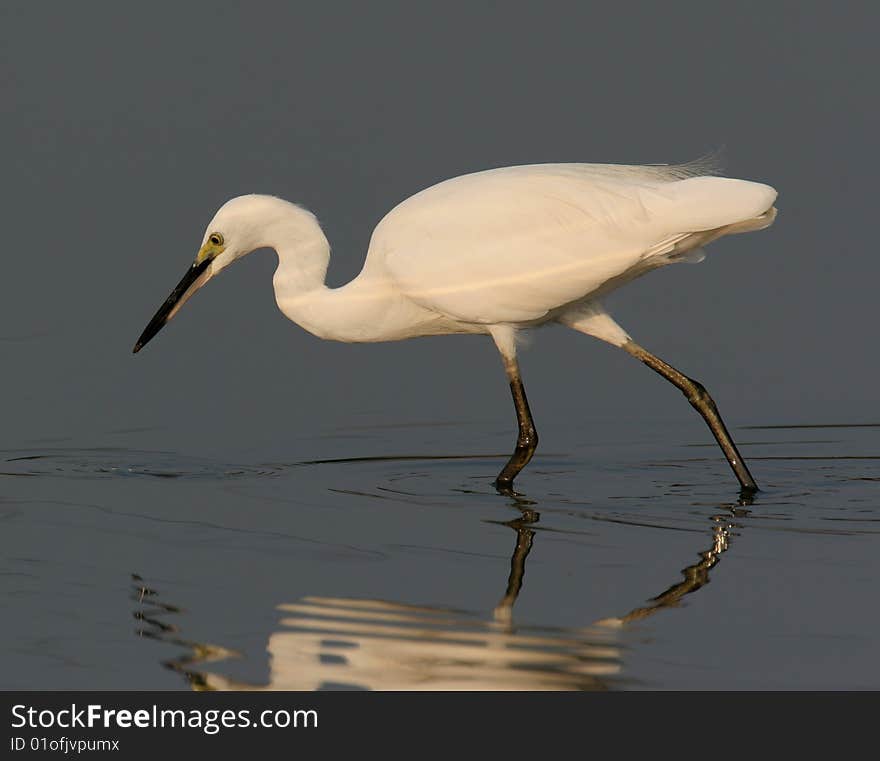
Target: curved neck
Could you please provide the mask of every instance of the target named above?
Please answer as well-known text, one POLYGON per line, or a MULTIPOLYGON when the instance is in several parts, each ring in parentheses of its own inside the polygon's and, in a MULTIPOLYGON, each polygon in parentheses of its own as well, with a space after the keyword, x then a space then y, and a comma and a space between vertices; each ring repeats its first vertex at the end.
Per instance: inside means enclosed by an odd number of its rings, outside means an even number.
POLYGON ((361 342, 394 340, 415 335, 413 328, 436 317, 400 296, 381 267, 372 269, 366 264, 360 274, 346 285, 333 289, 327 287, 325 281, 330 255, 329 243, 315 220, 311 217, 310 234, 305 236, 301 227, 295 240, 282 235, 265 245, 275 249, 279 262, 273 280, 276 302, 279 308, 286 316, 309 332, 321 338, 347 342, 361 342))

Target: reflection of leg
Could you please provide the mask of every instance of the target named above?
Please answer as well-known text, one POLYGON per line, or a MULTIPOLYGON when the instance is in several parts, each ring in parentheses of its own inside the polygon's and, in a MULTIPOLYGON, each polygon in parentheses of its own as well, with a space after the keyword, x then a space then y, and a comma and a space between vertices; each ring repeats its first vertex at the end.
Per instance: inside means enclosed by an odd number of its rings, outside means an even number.
POLYGON ((673 367, 629 339, 621 347, 680 389, 691 404, 701 415, 714 435, 743 489, 747 491, 757 491, 757 486, 725 426, 714 401, 704 387, 698 382, 686 376, 673 367))
POLYGON ((531 549, 535 531, 526 527, 530 523, 538 522, 538 514, 531 510, 525 510, 521 519, 514 520, 507 524, 516 530, 517 536, 516 544, 511 558, 510 569, 506 592, 495 608, 495 619, 509 623, 511 619, 513 606, 522 587, 525 571, 525 563, 531 549))
POLYGON ((683 569, 682 573, 684 580, 671 586, 662 593, 651 599, 649 605, 634 609, 618 620, 622 623, 627 623, 648 617, 660 609, 677 606, 682 598, 709 583, 709 571, 719 562, 721 553, 728 549, 731 525, 726 519, 717 517, 713 519, 717 522, 713 528, 713 545, 711 549, 700 553, 700 561, 683 569))
POLYGON ((509 460, 495 481, 495 485, 499 492, 507 494, 512 492, 513 480, 531 459, 537 447, 538 435, 530 411, 516 358, 514 337, 511 329, 493 329, 492 335, 501 354, 509 381, 516 412, 518 425, 518 436, 515 449, 509 460))
POLYGON ((498 607, 512 608, 522 587, 525 569, 525 561, 531 549, 535 532, 529 529, 521 528, 517 530, 517 543, 511 559, 511 568, 505 595, 499 603, 498 607))

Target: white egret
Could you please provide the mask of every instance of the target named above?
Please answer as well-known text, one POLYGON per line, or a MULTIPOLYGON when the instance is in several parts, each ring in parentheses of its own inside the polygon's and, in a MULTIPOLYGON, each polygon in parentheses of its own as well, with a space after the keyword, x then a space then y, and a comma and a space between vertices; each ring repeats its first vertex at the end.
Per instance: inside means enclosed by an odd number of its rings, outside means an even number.
POLYGON ((744 490, 758 489, 705 388, 634 342, 603 308, 602 297, 634 278, 669 263, 703 260, 702 246, 722 236, 766 228, 775 217, 776 190, 762 183, 712 176, 700 162, 675 166, 633 166, 590 164, 550 164, 507 167, 457 177, 429 187, 395 206, 374 229, 362 272, 347 285, 332 290, 324 284, 331 247, 312 213, 272 195, 245 195, 231 199, 220 208, 208 226, 194 263, 145 329, 133 349, 137 353, 200 287, 237 259, 258 248, 274 248, 280 260, 273 279, 276 303, 284 315, 318 337, 346 342, 375 342, 443 334, 488 334, 501 354, 515 405, 519 430, 515 451, 494 482, 499 491, 511 491, 514 479, 531 458, 538 440, 517 362, 516 333, 552 321, 620 347, 677 386, 705 419, 744 490))

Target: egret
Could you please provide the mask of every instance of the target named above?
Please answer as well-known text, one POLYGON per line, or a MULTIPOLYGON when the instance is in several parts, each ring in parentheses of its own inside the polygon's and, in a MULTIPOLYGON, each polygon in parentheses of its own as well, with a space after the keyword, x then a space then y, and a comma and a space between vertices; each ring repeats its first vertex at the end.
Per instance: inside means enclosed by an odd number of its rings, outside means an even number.
POLYGON ((377 342, 446 334, 482 334, 491 336, 501 356, 515 406, 518 434, 514 451, 494 483, 499 492, 511 493, 514 479, 531 459, 539 441, 517 361, 517 334, 523 330, 553 321, 623 349, 679 388, 709 426, 744 491, 758 489, 706 388, 636 343, 612 318, 601 301, 609 292, 647 272, 671 263, 703 260, 703 246, 725 235, 762 229, 774 222, 776 191, 766 184, 717 176, 701 162, 679 165, 544 164, 506 167, 459 176, 424 189, 395 206, 374 229, 361 273, 341 288, 328 288, 325 283, 331 248, 314 215, 302 207, 273 196, 252 194, 236 197, 223 204, 207 227, 194 262, 146 327, 132 350, 137 353, 206 282, 241 257, 259 248, 274 248, 279 260, 273 279, 276 303, 284 315, 318 337, 345 342, 377 342))

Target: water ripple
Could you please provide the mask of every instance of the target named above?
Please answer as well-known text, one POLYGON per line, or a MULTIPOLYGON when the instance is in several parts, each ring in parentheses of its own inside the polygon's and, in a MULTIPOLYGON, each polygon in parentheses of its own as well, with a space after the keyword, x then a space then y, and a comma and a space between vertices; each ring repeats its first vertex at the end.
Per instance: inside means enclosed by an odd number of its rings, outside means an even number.
POLYGON ((24 477, 32 476, 93 479, 142 477, 161 479, 224 479, 270 477, 278 475, 280 466, 266 464, 250 465, 230 464, 208 458, 198 457, 167 451, 136 450, 110 447, 93 448, 43 449, 36 451, 4 451, 1 476, 24 477))

